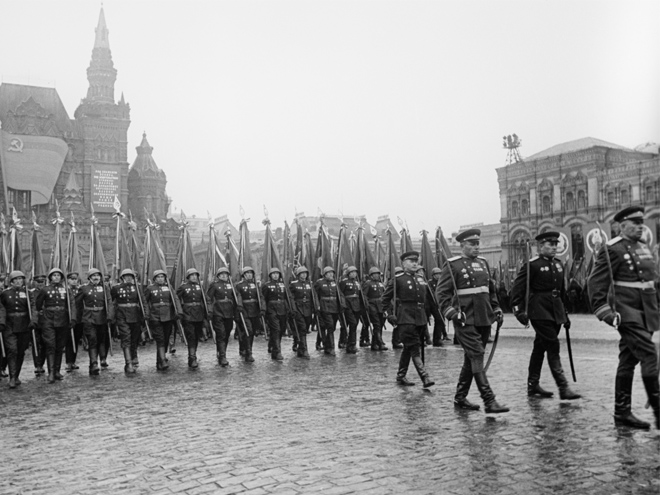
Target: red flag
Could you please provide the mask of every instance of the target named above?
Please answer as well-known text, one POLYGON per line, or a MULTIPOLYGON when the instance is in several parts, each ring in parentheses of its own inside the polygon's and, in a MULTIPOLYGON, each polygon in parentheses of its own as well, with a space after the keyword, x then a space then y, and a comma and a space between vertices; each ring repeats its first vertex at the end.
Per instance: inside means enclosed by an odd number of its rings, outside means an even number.
POLYGON ((322 270, 327 266, 332 266, 333 264, 332 257, 331 242, 322 220, 319 227, 316 247, 314 256, 316 260, 313 273, 313 280, 319 280, 322 276, 322 270))
POLYGON ((338 280, 342 278, 346 269, 350 266, 354 265, 354 260, 350 248, 350 244, 348 236, 348 229, 346 224, 342 224, 339 231, 337 250, 337 261, 335 267, 336 276, 338 280))
POLYGON ((175 288, 180 286, 186 279, 186 271, 192 268, 196 268, 196 263, 194 257, 191 238, 190 237, 188 229, 188 223, 186 220, 185 213, 181 212, 180 234, 176 260, 173 267, 171 278, 172 283, 175 288))
POLYGON ((9 254, 7 248, 8 242, 8 234, 7 234, 5 217, 3 213, 0 213, 0 272, 5 274, 8 272, 9 262, 9 254))
POLYGON ((432 269, 438 267, 433 251, 432 251, 428 237, 428 233, 426 230, 422 230, 422 236, 420 258, 420 265, 425 269, 427 277, 430 277, 432 269))
POLYGON ((226 260, 228 263, 228 267, 230 271, 230 275, 231 279, 235 282, 239 282, 241 278, 241 270, 239 260, 239 251, 231 235, 231 231, 228 229, 225 235, 227 239, 227 256, 226 260))
POLYGON ((42 228, 36 223, 36 215, 33 210, 32 215, 33 229, 31 242, 30 259, 30 280, 32 280, 38 276, 45 276, 47 273, 46 266, 44 261, 39 238, 38 233, 42 228))
POLYGON ((51 221, 55 227, 55 237, 50 259, 49 269, 58 268, 62 271, 64 269, 66 260, 64 246, 62 239, 61 225, 65 221, 60 215, 58 204, 56 200, 56 218, 51 221))
POLYGON ((355 266, 357 267, 359 275, 359 280, 364 280, 368 275, 370 268, 379 266, 374 255, 370 248, 369 248, 365 233, 365 229, 360 225, 358 228, 357 233, 355 257, 355 266))
POLYGON ((283 262, 283 277, 285 285, 288 287, 289 282, 294 276, 294 253, 289 224, 285 220, 285 226, 283 236, 283 254, 282 258, 283 262))
POLYGON ((400 241, 401 254, 414 250, 411 238, 407 229, 403 228, 400 232, 401 237, 400 241))
POLYGON ((67 242, 66 257, 65 271, 67 275, 71 273, 77 273, 82 276, 82 264, 80 255, 80 251, 76 234, 77 232, 73 212, 71 212, 71 229, 69 233, 69 237, 67 242))
POLYGON ((22 227, 15 208, 12 206, 12 222, 10 226, 9 262, 10 261, 9 271, 22 270, 22 255, 18 236, 23 227, 22 227))
POLYGON ((270 221, 266 218, 264 221, 266 228, 263 257, 262 260, 261 279, 263 283, 267 282, 269 278, 268 274, 271 268, 275 267, 282 271, 282 266, 270 226, 270 221))
POLYGON ((98 220, 95 216, 92 208, 90 243, 89 270, 90 268, 97 268, 104 277, 107 273, 107 266, 100 239, 98 229, 98 220))
POLYGON ((254 267, 254 263, 251 251, 250 244, 250 233, 247 224, 249 220, 242 219, 239 228, 239 265, 241 270, 246 266, 254 267))
POLYGON ((401 267, 400 259, 396 249, 392 235, 392 233, 388 228, 387 233, 388 239, 387 252, 386 263, 386 267, 384 271, 384 277, 386 281, 388 281, 393 278, 394 274, 395 267, 401 267))

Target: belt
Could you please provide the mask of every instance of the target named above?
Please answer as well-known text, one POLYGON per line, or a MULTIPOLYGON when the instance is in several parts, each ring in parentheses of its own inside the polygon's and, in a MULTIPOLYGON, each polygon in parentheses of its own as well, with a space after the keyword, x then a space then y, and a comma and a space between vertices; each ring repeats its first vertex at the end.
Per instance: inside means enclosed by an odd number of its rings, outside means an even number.
POLYGON ((171 303, 169 302, 156 302, 151 304, 154 306, 170 306, 171 303))
POLYGON ((458 289, 457 291, 457 295, 466 295, 482 293, 487 293, 489 292, 489 288, 485 286, 480 287, 471 288, 463 289, 458 289))
POLYGON ((654 289, 654 281, 640 281, 630 282, 618 281, 614 281, 614 285, 619 286, 631 288, 642 289, 654 289))
POLYGON ((8 313, 7 316, 14 317, 22 316, 26 316, 30 313, 26 312, 17 312, 13 313, 8 313))
POLYGON ((375 298, 370 298, 367 300, 372 301, 378 301, 382 299, 379 297, 375 298))
POLYGON ((184 306, 200 306, 203 304, 200 302, 191 302, 187 303, 183 303, 184 306))
POLYGON ((561 293, 560 290, 556 289, 554 289, 550 291, 538 291, 531 294, 549 294, 554 298, 559 297, 560 293, 561 293))
POLYGON ((256 299, 243 299, 243 303, 246 304, 257 304, 258 302, 258 300, 256 299))
POLYGON ((424 308, 425 304, 421 302, 411 301, 399 301, 400 304, 403 304, 416 305, 424 308))
POLYGON ((121 303, 117 305, 121 308, 140 307, 138 303, 121 303))
POLYGON ((84 306, 85 311, 86 310, 95 311, 101 311, 105 309, 105 307, 92 307, 84 306))
POLYGON ((322 300, 329 300, 333 301, 336 300, 336 296, 331 296, 333 297, 324 296, 326 297, 321 297, 322 300))
POLYGON ((352 295, 350 295, 344 296, 348 299, 349 298, 353 299, 351 298, 358 298, 358 295, 356 294, 352 295))
POLYGON ((44 308, 53 311, 65 311, 67 308, 64 306, 47 306, 44 308))
POLYGON ((233 300, 228 298, 224 298, 226 299, 216 299, 216 302, 233 302, 233 300))

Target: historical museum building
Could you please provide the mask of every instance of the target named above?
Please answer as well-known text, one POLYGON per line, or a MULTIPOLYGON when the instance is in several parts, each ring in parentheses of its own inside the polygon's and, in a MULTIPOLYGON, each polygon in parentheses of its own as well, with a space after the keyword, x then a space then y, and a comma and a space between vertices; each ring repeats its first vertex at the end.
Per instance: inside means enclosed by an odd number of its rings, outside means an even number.
POLYGON ((519 158, 514 162, 497 170, 501 205, 502 260, 513 264, 523 257, 525 241, 549 229, 561 231, 564 242, 560 243, 560 254, 578 259, 590 254, 601 239, 597 222, 601 225, 607 238, 618 234, 618 225, 611 220, 617 211, 629 205, 642 205, 646 208, 647 241, 654 246, 660 234, 660 159, 657 145, 638 146, 635 150, 593 138, 584 138, 554 146, 524 159, 519 158))
MULTIPOLYGON (((127 132, 130 122, 130 107, 122 95, 115 101, 115 84, 117 73, 112 58, 104 12, 101 7, 90 64, 87 69, 88 91, 75 111, 74 118, 70 118, 56 90, 51 88, 5 83, 0 84, 0 122, 2 126, 0 211, 9 213, 14 206, 24 223, 28 223, 33 211, 44 232, 44 247, 49 248, 53 228, 50 220, 55 216, 56 203, 67 224, 72 211, 76 219, 81 247, 87 250, 91 212, 98 218, 104 250, 113 250, 115 198, 119 200, 123 212, 132 214, 138 223, 144 220, 145 209, 160 220, 166 218, 170 201, 166 193, 166 175, 156 164, 152 156, 153 149, 144 135, 133 164, 129 167, 127 132)), ((21 237, 29 237, 26 229, 21 237)))

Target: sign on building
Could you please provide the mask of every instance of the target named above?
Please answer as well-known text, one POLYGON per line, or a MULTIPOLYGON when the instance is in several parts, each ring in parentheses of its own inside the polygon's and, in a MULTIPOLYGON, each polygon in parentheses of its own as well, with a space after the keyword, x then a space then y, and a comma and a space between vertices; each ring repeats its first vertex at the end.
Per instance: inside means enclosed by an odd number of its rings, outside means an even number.
POLYGON ((105 165, 94 165, 92 169, 92 204, 95 211, 104 212, 114 212, 113 204, 116 196, 121 198, 121 171, 119 166, 105 165))

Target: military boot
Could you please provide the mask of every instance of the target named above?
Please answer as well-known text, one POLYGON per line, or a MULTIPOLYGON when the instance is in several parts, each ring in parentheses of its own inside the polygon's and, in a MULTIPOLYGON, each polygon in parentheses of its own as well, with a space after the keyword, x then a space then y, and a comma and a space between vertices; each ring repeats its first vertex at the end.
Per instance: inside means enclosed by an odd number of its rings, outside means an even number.
POLYGON ((336 355, 335 351, 334 332, 328 331, 330 332, 327 332, 325 341, 324 346, 324 353, 328 355, 334 356, 336 355))
POLYGON ((16 388, 17 384, 16 361, 16 357, 10 357, 7 364, 9 377, 9 388, 16 388))
POLYGON ((454 401, 454 405, 456 408, 470 410, 479 410, 481 406, 471 403, 467 398, 471 386, 472 378, 471 370, 464 365, 461 370, 456 390, 454 401))
POLYGON ((310 357, 307 346, 306 334, 303 333, 299 341, 297 356, 305 359, 309 359, 310 357))
POLYGON ((136 372, 135 368, 133 367, 131 355, 131 349, 129 348, 124 348, 123 351, 124 356, 125 360, 125 368, 124 366, 125 373, 131 374, 136 372))
POLYGON ((48 381, 48 383, 55 383, 56 379, 55 376, 55 356, 51 354, 50 353, 47 357, 48 381))
POLYGON ((60 351, 56 351, 54 358, 54 371, 53 369, 54 376, 56 380, 63 380, 63 375, 60 373, 62 360, 62 352, 60 351))
POLYGON ((401 366, 398 370, 397 374, 396 379, 397 384, 404 386, 414 386, 415 384, 407 379, 406 376, 407 372, 407 368, 401 368, 401 366))
POLYGON ((131 362, 134 368, 137 368, 139 365, 138 355, 137 351, 137 347, 133 348, 131 348, 130 354, 131 358, 131 362))
POLYGON ((99 375, 98 354, 96 348, 88 348, 88 353, 90 361, 89 370, 89 375, 99 375))
POLYGON ((197 369, 198 367, 198 363, 196 354, 197 346, 191 342, 189 342, 188 349, 188 364, 189 368, 193 369, 197 369))
POLYGON ((108 366, 107 359, 107 355, 108 351, 105 345, 104 344, 100 344, 98 354, 99 354, 100 364, 101 368, 107 368, 108 366))
POLYGON ((649 377, 642 377, 643 381, 647 394, 649 403, 653 411, 655 417, 656 423, 656 429, 660 429, 660 394, 658 378, 657 376, 651 376, 649 377))
POLYGON ((166 351, 164 346, 158 346, 157 349, 157 369, 163 371, 168 370, 169 366, 166 356, 166 351))
POLYGON ((614 416, 615 424, 621 426, 627 426, 640 429, 649 429, 651 424, 638 418, 631 412, 631 399, 633 380, 633 375, 628 376, 617 376, 615 382, 615 409, 614 416))
POLYGON ((245 350, 246 352, 245 357, 245 361, 248 362, 254 362, 253 351, 252 352, 253 347, 253 343, 254 337, 251 335, 246 335, 245 340, 246 341, 245 346, 245 350))
POLYGON ((400 340, 400 332, 398 328, 399 327, 394 327, 392 333, 392 345, 393 349, 399 349, 403 348, 403 345, 400 340))
POLYGON ((549 356, 548 359, 551 371, 559 389, 560 395, 560 399, 565 400, 575 400, 581 398, 581 395, 574 392, 570 389, 562 368, 561 361, 559 355, 549 356))
POLYGON ((420 355, 416 355, 411 358, 414 365, 423 383, 423 388, 428 388, 436 384, 431 380, 427 373, 425 369, 424 363, 423 363, 420 355))
POLYGON ((528 369, 527 392, 528 397, 552 398, 554 394, 541 388, 539 384, 542 367, 545 355, 532 353, 529 363, 528 369))
POLYGON ((226 345, 224 341, 218 341, 217 346, 218 350, 218 354, 217 358, 218 360, 218 364, 223 367, 225 367, 229 364, 226 358, 226 345))
POLYGON ((482 371, 478 373, 474 373, 474 378, 485 406, 485 412, 494 414, 507 412, 511 409, 501 405, 496 400, 495 395, 492 390, 487 379, 485 372, 482 371))

